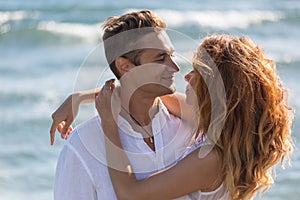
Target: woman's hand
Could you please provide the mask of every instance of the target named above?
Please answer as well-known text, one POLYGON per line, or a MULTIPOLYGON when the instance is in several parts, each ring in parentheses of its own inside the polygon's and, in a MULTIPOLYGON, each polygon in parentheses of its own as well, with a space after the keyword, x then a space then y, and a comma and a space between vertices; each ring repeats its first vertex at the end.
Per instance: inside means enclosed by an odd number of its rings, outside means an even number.
POLYGON ((66 139, 73 129, 71 125, 76 117, 77 116, 80 103, 78 94, 76 93, 69 95, 68 97, 63 103, 52 115, 52 124, 50 130, 50 144, 52 145, 54 144, 55 134, 55 133, 57 129, 60 133, 62 138, 66 139))
POLYGON ((95 105, 102 122, 104 122, 102 124, 106 123, 107 122, 108 123, 114 120, 114 116, 118 116, 113 114, 119 114, 115 112, 119 110, 118 108, 120 104, 119 100, 115 101, 116 100, 113 95, 113 92, 115 88, 114 79, 112 79, 107 81, 106 81, 105 85, 104 85, 99 93, 96 97, 95 101, 95 105))
POLYGON ((55 144, 54 143, 55 133, 57 129, 61 135, 62 139, 67 139, 67 138, 72 131, 73 129, 71 125, 76 117, 77 116, 80 104, 87 103, 94 103, 96 94, 100 91, 101 88, 95 88, 95 89, 83 91, 76 92, 70 95, 69 96, 52 115, 53 122, 52 123, 50 131, 50 135, 51 145, 55 144))

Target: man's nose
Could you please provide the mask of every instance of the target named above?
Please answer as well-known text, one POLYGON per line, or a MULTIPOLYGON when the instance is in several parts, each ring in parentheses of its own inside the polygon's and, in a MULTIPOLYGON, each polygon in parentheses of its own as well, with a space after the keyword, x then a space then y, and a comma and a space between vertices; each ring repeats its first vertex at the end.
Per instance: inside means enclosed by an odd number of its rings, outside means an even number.
POLYGON ((175 72, 177 72, 181 69, 180 68, 176 63, 177 62, 174 62, 172 58, 170 58, 170 62, 168 66, 170 66, 173 70, 174 68, 175 72))

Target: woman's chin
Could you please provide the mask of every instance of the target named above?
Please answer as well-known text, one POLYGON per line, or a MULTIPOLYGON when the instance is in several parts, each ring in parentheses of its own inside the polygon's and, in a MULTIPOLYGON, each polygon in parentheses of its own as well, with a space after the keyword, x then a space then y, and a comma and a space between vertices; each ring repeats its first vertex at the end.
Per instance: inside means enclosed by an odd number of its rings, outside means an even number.
POLYGON ((189 105, 194 105, 195 101, 194 102, 193 98, 189 98, 187 95, 185 102, 189 105))
POLYGON ((194 93, 187 89, 185 92, 186 96, 186 100, 185 100, 188 105, 194 105, 196 103, 195 98, 195 97, 194 93))

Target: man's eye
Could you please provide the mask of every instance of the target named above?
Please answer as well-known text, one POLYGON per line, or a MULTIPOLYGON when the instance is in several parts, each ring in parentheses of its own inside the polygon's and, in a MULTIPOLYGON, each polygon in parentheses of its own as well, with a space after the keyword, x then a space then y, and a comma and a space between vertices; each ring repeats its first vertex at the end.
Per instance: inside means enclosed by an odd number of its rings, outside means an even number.
POLYGON ((165 61, 165 56, 164 56, 160 58, 156 61, 161 61, 159 62, 164 61, 165 61))

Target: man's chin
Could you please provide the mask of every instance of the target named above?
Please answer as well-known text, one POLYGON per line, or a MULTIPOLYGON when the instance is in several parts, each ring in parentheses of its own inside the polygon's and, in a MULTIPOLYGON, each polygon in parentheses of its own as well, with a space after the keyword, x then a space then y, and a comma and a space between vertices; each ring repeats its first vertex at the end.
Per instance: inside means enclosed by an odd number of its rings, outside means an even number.
POLYGON ((168 87, 164 87, 164 92, 163 90, 162 95, 159 96, 162 96, 175 93, 176 92, 176 88, 174 84, 172 84, 172 85, 168 87))
POLYGON ((172 84, 169 88, 171 92, 171 94, 172 94, 176 92, 176 88, 174 84, 172 84))

